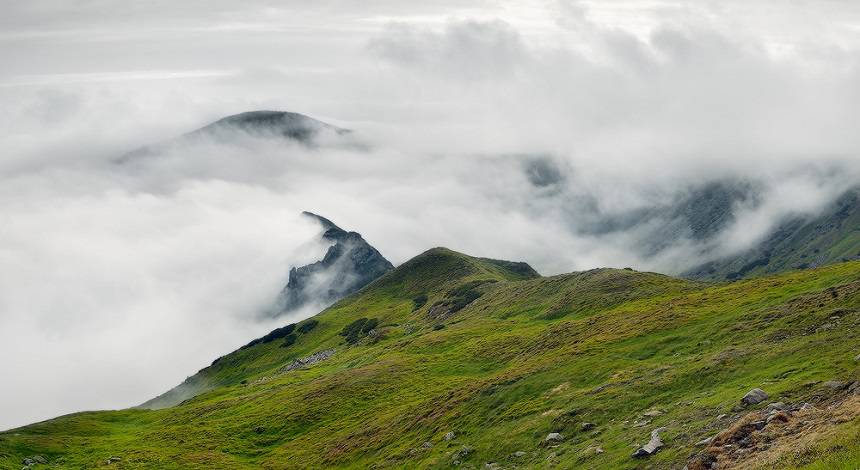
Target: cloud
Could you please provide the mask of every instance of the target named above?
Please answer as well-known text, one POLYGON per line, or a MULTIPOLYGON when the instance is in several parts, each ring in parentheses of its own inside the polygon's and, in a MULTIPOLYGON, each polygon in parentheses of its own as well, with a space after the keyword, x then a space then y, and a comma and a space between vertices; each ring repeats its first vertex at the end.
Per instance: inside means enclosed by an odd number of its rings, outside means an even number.
MULTIPOLYGON (((124 16, 93 1, 74 11, 45 3, 41 35, 33 5, 10 12, 15 31, 0 37, 0 56, 14 66, 0 74, 0 130, 5 145, 0 170, 0 354, 7 358, 0 375, 16 378, 0 391, 0 428, 79 410, 133 405, 157 395, 221 355, 282 323, 261 323, 258 314, 284 285, 289 267, 319 259, 326 247, 314 242, 319 227, 300 221, 299 211, 310 210, 362 235, 396 264, 439 244, 474 255, 528 261, 545 275, 606 265, 672 272, 748 247, 787 216, 815 213, 858 180, 858 47, 837 23, 842 9, 830 3, 801 36, 768 21, 765 2, 726 2, 719 10, 702 3, 649 2, 497 5, 483 3, 411 7, 379 1, 365 11, 339 1, 297 11, 293 3, 270 9, 222 4, 209 10, 183 3, 159 27, 173 33, 149 36, 144 23, 131 35, 124 16), (131 165, 116 160, 130 150, 165 140, 227 115, 253 109, 300 111, 355 132, 310 147, 274 139, 232 135, 175 144, 131 165), (735 210, 715 234, 697 235, 684 208, 713 182, 729 183, 723 196, 735 210), (149 80, 151 70, 177 72, 183 80, 149 80), (236 70, 236 74, 199 76, 194 71, 236 70), (822 25, 833 26, 834 34, 812 34, 822 25), (19 77, 53 77, 24 83, 19 77), (97 16, 99 33, 90 35, 97 16)), ((780 13, 788 25, 798 25, 806 7, 780 13)), ((153 21, 165 18, 163 10, 138 6, 153 21)))

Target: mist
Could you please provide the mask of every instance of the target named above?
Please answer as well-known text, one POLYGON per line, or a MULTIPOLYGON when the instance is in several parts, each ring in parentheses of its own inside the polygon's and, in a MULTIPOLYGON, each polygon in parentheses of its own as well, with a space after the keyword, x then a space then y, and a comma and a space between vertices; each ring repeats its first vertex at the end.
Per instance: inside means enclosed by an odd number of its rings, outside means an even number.
POLYGON ((286 282, 289 268, 320 260, 327 247, 319 241, 320 228, 299 215, 308 209, 358 233, 396 265, 432 247, 443 246, 472 255, 526 261, 544 275, 608 266, 676 273, 750 247, 788 217, 815 214, 859 181, 860 101, 855 7, 784 6, 769 2, 683 3, 638 2, 430 3, 420 6, 376 1, 362 9, 345 2, 287 3, 280 5, 185 2, 135 7, 136 22, 118 7, 83 1, 72 15, 62 1, 9 6, 0 41, 0 55, 10 66, 0 72, 0 132, 5 150, 0 158, 0 356, 0 374, 9 379, 0 394, 0 429, 75 411, 133 406, 160 394, 218 357, 279 326, 315 314, 315 307, 273 320, 262 317, 286 282), (230 114, 257 109, 297 111, 353 132, 324 136, 311 146, 279 137, 226 132, 191 141, 171 139, 230 114), (704 240, 679 230, 669 209, 707 183, 727 181, 738 186, 734 220, 704 240), (144 158, 122 159, 136 148, 168 142, 144 158), (654 243, 673 229, 669 247, 654 243))

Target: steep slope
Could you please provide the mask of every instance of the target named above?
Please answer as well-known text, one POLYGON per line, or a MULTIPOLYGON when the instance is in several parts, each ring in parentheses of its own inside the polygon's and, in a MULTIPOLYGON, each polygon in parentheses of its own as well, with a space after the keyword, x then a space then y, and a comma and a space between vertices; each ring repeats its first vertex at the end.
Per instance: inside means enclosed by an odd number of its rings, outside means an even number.
POLYGON ((357 232, 346 232, 328 219, 309 212, 303 212, 304 215, 318 222, 323 228, 322 238, 332 243, 322 260, 305 266, 291 268, 289 278, 276 303, 277 307, 275 314, 296 310, 311 303, 320 303, 326 305, 358 290, 395 267, 386 259, 357 232))
POLYGON ((651 273, 606 269, 541 278, 525 265, 474 258, 436 248, 400 266, 314 317, 315 327, 301 333, 280 331, 216 361, 205 374, 220 386, 169 409, 77 413, 0 434, 0 465, 20 465, 23 459, 39 456, 58 467, 83 468, 104 465, 111 456, 118 468, 448 468, 454 463, 470 469, 492 464, 497 468, 702 468, 715 462, 722 468, 833 468, 834 462, 853 469, 860 461, 860 397, 854 395, 860 372, 856 360, 860 328, 860 261, 720 285, 703 284, 651 273), (661 427, 664 446, 653 455, 637 459, 631 455, 661 427), (741 397, 755 386, 764 390, 770 398, 750 407, 741 406, 741 397), (759 410, 778 400, 786 405, 766 422, 759 410))
MULTIPOLYGON (((327 305, 356 291, 393 269, 393 265, 357 233, 344 231, 327 218, 308 212, 302 214, 319 223, 323 229, 322 238, 332 243, 322 260, 308 265, 291 269, 288 282, 276 300, 270 315, 275 317, 292 312, 304 307, 327 305)), ((205 368, 168 391, 140 405, 142 409, 158 409, 173 406, 212 388, 227 383, 210 376, 211 368, 205 368)), ((247 344, 244 348, 301 333, 313 327, 313 322, 304 322, 299 325, 287 325, 247 344)))
POLYGON ((709 263, 686 272, 684 276, 697 279, 728 280, 774 273, 795 269, 802 269, 860 258, 860 189, 853 189, 845 194, 821 214, 815 217, 797 217, 783 223, 768 237, 753 249, 728 258, 709 263))

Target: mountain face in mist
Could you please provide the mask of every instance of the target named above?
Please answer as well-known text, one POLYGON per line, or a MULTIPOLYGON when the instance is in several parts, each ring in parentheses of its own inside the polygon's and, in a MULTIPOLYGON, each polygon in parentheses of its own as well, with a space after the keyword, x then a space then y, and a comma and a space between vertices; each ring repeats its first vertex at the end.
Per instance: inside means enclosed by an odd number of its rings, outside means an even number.
POLYGON ((352 131, 340 128, 298 113, 279 111, 259 110, 241 113, 225 117, 205 126, 165 142, 146 146, 128 153, 118 159, 117 163, 129 163, 141 158, 157 155, 174 147, 202 142, 230 143, 241 137, 262 138, 281 138, 312 147, 321 139, 328 136, 334 137, 347 135, 352 131))
POLYGON ((797 269, 812 268, 837 262, 852 260, 860 258, 860 187, 847 192, 817 216, 791 218, 782 223, 768 237, 751 249, 736 255, 704 264, 688 271, 683 275, 693 278, 716 280, 730 280, 797 269))
POLYGON ((380 276, 393 269, 393 265, 385 258, 358 233, 345 231, 326 218, 309 212, 303 212, 304 215, 317 221, 325 229, 321 238, 332 243, 322 260, 305 266, 291 268, 288 282, 282 291, 277 302, 277 313, 293 311, 311 304, 320 304, 327 305, 360 289, 380 276))

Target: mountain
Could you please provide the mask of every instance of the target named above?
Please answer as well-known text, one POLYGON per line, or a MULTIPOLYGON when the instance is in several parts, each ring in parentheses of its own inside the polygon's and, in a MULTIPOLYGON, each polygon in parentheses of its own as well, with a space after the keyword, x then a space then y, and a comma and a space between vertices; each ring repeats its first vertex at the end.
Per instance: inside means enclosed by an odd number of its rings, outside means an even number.
POLYGON ((856 259, 860 259, 860 189, 856 188, 845 193, 818 216, 794 217, 782 223, 767 237, 751 249, 733 256, 707 263, 687 271, 683 275, 690 278, 714 280, 733 280, 741 278, 781 272, 793 269, 802 269, 856 259))
POLYGON ((158 155, 172 148, 204 141, 218 143, 231 143, 236 141, 237 137, 268 138, 281 138, 308 146, 314 146, 321 138, 344 136, 350 134, 349 130, 337 127, 298 113, 279 111, 262 110, 241 113, 225 117, 203 127, 158 144, 149 145, 130 152, 118 159, 116 163, 127 164, 143 158, 158 155))
POLYGON ((316 221, 323 227, 322 239, 333 243, 328 249, 322 260, 305 266, 291 268, 288 282, 282 291, 277 302, 277 313, 293 311, 310 304, 329 304, 360 289, 372 281, 394 268, 392 264, 386 259, 357 232, 348 232, 340 228, 327 218, 308 212, 302 214, 316 221))
POLYGON ((633 270, 600 269, 541 278, 528 264, 476 258, 438 247, 417 256, 303 323, 284 326, 215 361, 196 376, 213 388, 175 406, 157 410, 135 409, 78 413, 0 433, 0 466, 10 468, 37 457, 58 468, 89 468, 110 463, 120 468, 206 469, 403 468, 683 468, 856 468, 860 463, 860 350, 860 262, 855 261, 724 284, 711 284, 633 270))
MULTIPOLYGON (((323 259, 311 264, 291 269, 288 282, 276 300, 271 316, 279 316, 306 307, 325 306, 360 289, 395 267, 357 233, 344 231, 327 218, 306 211, 302 214, 319 223, 323 229, 322 239, 333 243, 328 249, 323 259)), ((139 408, 158 409, 172 406, 224 383, 211 376, 209 368, 205 368, 165 393, 140 405, 139 408)), ((242 349, 283 338, 292 333, 302 333, 314 323, 310 321, 297 325, 287 325, 247 344, 242 349)), ((218 364, 219 358, 212 365, 218 364)))

